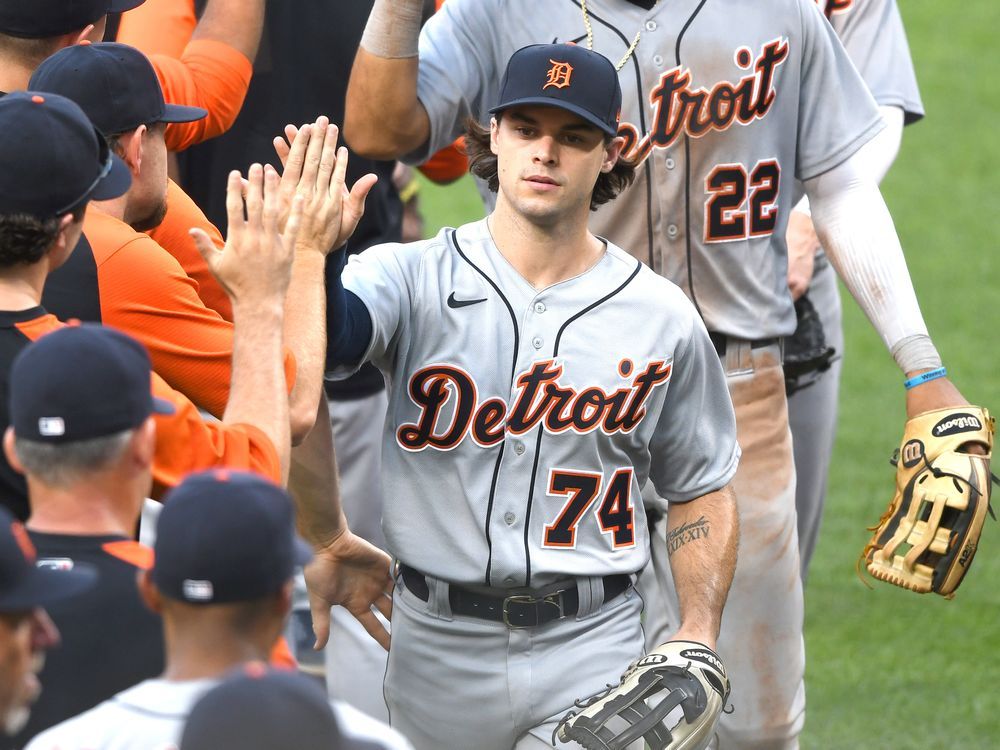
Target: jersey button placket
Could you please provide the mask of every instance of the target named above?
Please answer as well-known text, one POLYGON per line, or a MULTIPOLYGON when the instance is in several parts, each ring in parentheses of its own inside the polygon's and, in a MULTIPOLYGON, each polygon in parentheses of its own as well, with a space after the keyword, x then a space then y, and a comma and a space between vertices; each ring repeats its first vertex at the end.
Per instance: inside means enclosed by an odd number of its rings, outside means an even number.
POLYGON ((534 336, 531 341, 532 345, 536 350, 540 350, 544 345, 544 340, 539 336, 534 336))

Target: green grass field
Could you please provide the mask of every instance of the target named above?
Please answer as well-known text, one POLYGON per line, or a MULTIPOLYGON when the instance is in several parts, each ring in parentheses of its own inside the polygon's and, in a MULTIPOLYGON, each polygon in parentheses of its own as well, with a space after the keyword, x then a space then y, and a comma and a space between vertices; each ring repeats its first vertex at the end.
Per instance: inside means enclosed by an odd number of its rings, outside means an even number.
MULTIPOLYGON (((891 748, 895 750, 983 750, 1000 747, 1000 527, 989 520, 974 567, 954 600, 915 595, 881 583, 869 592, 854 575, 855 558, 869 536, 864 528, 878 519, 892 493, 893 471, 887 460, 900 436, 904 418, 902 378, 864 316, 847 295, 845 302, 846 345, 840 424, 824 526, 806 594, 807 683, 808 709, 803 749, 891 748)), ((1000 234, 996 202, 1000 196, 1000 60, 995 34, 1000 25, 1000 6, 990 1, 950 6, 937 0, 904 0, 902 8, 928 117, 905 132, 902 150, 883 187, 907 256, 925 317, 951 375, 968 399, 1000 410, 1000 352, 997 316, 1000 305, 1000 234)), ((425 186, 422 199, 429 232, 481 215, 483 209, 468 177, 449 188, 425 186)))

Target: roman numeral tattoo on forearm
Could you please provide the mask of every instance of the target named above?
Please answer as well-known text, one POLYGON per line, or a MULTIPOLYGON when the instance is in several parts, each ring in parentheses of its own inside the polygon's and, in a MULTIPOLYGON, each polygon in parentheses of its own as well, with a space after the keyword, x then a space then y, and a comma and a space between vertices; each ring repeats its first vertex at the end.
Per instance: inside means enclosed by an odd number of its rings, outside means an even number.
POLYGON ((687 543, 704 538, 709 537, 710 527, 710 522, 703 516, 697 520, 668 531, 667 539, 668 553, 671 555, 687 543))

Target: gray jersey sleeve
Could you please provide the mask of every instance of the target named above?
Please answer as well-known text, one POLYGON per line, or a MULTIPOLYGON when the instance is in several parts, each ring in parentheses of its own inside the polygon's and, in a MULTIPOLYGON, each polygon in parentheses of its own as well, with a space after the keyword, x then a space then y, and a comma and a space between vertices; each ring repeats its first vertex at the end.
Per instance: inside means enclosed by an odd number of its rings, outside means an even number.
POLYGON ((802 62, 795 174, 797 179, 804 181, 817 176, 841 163, 884 126, 871 94, 848 57, 841 49, 841 42, 815 2, 809 0, 798 3, 802 32, 804 54, 802 62), (860 137, 856 130, 841 129, 843 123, 856 122, 858 110, 870 112, 870 121, 862 127, 860 137))
POLYGON ((906 125, 924 117, 924 110, 904 27, 896 0, 856 0, 847 7, 830 15, 830 22, 879 105, 900 107, 904 112, 906 125))
POLYGON ((413 284, 419 272, 424 243, 408 244, 386 244, 373 247, 364 252, 351 256, 343 272, 344 287, 358 296, 367 308, 372 321, 372 339, 363 357, 353 368, 341 366, 328 375, 334 379, 341 379, 350 375, 369 360, 385 372, 391 366, 402 326, 410 317, 413 284))
POLYGON ((690 318, 691 330, 675 351, 671 379, 660 418, 650 444, 651 457, 650 480, 659 495, 671 502, 686 502, 722 488, 731 480, 737 469, 740 451, 736 438, 735 414, 719 356, 704 326, 692 308, 690 318))
MULTIPOLYGON (((462 0, 449 0, 425 25, 420 35, 419 52, 420 57, 417 94, 430 119, 430 138, 422 147, 404 156, 403 161, 417 165, 448 144, 464 130, 464 123, 469 116, 480 117, 497 99, 502 68, 497 67, 499 35, 496 26, 504 10, 504 3, 496 0, 469 2, 462 0)), ((510 55, 505 52, 498 56, 510 55)))

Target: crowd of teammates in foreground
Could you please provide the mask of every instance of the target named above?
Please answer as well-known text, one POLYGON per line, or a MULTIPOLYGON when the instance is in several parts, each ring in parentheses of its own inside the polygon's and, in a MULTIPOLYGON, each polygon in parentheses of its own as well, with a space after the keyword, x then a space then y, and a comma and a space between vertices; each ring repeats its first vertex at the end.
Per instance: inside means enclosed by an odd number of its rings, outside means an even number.
MULTIPOLYGON (((390 558, 349 530, 341 508, 333 457, 333 432, 343 448, 345 511, 367 516, 364 536, 385 545, 362 492, 378 478, 379 425, 387 407, 380 374, 369 365, 347 388, 324 383, 324 371, 343 362, 327 356, 327 329, 335 335, 332 349, 352 364, 362 359, 339 317, 327 317, 326 287, 336 285, 343 262, 326 258, 355 234, 348 252, 400 237, 401 204, 389 178, 394 162, 351 160, 337 150, 337 123, 343 119, 343 103, 303 102, 337 77, 340 101, 370 4, 359 3, 356 18, 342 25, 347 55, 311 78, 307 55, 323 54, 308 25, 266 10, 264 0, 94 0, 68 5, 55 1, 8 5, 0 13, 0 90, 14 92, 0 100, 3 172, 0 202, 0 334, 7 343, 0 361, 9 396, 1 408, 9 426, 0 472, 4 504, 12 513, 0 542, 6 576, 0 600, 3 635, 40 651, 55 646, 40 677, 45 687, 29 719, 25 708, 37 689, 34 665, 24 662, 1 675, 14 688, 0 690, 0 713, 18 748, 43 730, 100 704, 77 721, 38 736, 31 748, 66 747, 86 736, 92 745, 119 736, 176 738, 193 704, 233 669, 249 663, 205 698, 215 708, 193 713, 183 747, 209 747, 221 737, 264 742, 275 717, 292 706, 303 740, 353 734, 385 746, 406 747, 406 741, 337 703, 332 710, 313 686, 260 664, 295 665, 281 632, 291 608, 306 608, 291 571, 306 560, 289 521, 293 502, 300 532, 312 546, 313 623, 321 644, 330 628, 329 603, 341 602, 379 642, 389 643, 376 608, 389 614, 390 558), (134 540, 147 497, 170 498, 158 525, 155 556, 134 540), (280 171, 257 164, 221 183, 207 176, 207 165, 246 169, 248 153, 257 161, 281 159, 280 171), (178 152, 231 130, 232 135, 193 149, 180 159, 197 203, 175 181, 178 152), (190 43, 148 33, 157 24, 187 30, 190 43), (254 534, 288 543, 264 545, 273 556, 255 554, 254 534), (149 51, 97 41, 117 34, 149 51), (305 60, 276 73, 298 44, 305 60), (110 326, 124 334, 89 325, 62 326, 72 319, 110 326), (243 716, 242 720, 213 727, 213 718, 243 716), (86 687, 66 675, 95 675, 86 687), (253 504, 288 516, 252 513, 253 504), (245 706, 262 706, 248 722, 245 706), (288 120, 310 125, 281 129, 288 120)), ((379 703, 382 668, 360 649, 336 674, 364 705, 370 692, 379 703), (354 685, 363 674, 377 677, 370 685, 354 685)), ((788 734, 775 742, 793 742, 801 720, 801 703, 790 693, 788 734)), ((386 47, 411 42, 388 35, 364 54, 402 59, 386 47)), ((406 588, 440 585, 423 565, 406 588)), ((900 112, 920 114, 918 98, 888 102, 900 112)), ((712 335, 720 355, 740 337, 712 335)), ((380 7, 369 29, 382 30, 388 11, 380 7)), ((456 133, 435 131, 431 143, 445 144, 456 133)), ((814 235, 800 244, 807 255, 817 246, 814 235)), ((274 742, 299 742, 288 730, 274 742)), ((787 687, 797 687, 793 658, 787 687)), ((762 335, 749 348, 772 346, 762 335)))

